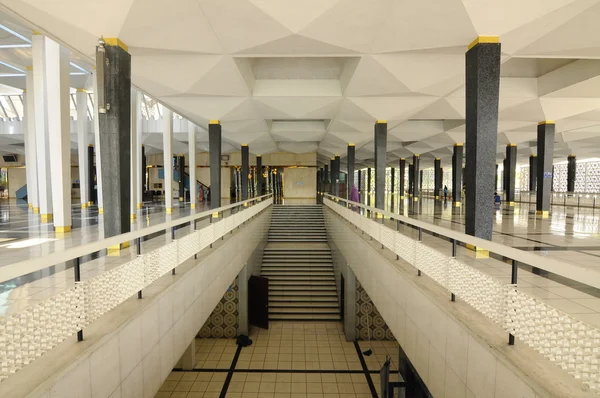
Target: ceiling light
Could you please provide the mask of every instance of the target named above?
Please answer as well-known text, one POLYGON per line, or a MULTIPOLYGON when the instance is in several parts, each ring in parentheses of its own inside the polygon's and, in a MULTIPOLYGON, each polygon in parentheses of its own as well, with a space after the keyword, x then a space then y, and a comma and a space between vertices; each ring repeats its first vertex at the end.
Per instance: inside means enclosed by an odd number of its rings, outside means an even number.
POLYGON ((72 62, 70 62, 70 65, 79 70, 85 74, 89 74, 89 72, 87 70, 80 66, 72 62))
POLYGON ((1 24, 0 25, 0 29, 1 29, 19 38, 28 43, 31 43, 31 40, 5 26, 1 24))
POLYGON ((21 69, 7 63, 2 61, 0 61, 0 65, 3 65, 10 68, 20 72, 25 73, 25 71, 21 69))
POLYGON ((29 48, 33 46, 30 44, 7 44, 5 45, 0 45, 0 49, 21 48, 29 48))

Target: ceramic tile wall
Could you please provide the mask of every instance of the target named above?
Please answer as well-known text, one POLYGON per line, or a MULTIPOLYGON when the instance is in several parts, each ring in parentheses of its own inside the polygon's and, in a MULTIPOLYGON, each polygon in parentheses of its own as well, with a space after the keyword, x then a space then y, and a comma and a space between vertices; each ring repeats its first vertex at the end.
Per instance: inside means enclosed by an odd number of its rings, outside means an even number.
POLYGON ((499 352, 508 345, 497 344, 498 333, 493 329, 489 334, 476 334, 463 322, 478 322, 478 331, 485 330, 479 326, 487 321, 466 305, 461 308, 463 318, 458 318, 444 307, 449 305, 449 298, 442 302, 438 296, 432 295, 436 288, 436 283, 422 276, 416 284, 416 272, 408 264, 397 261, 392 253, 380 249, 380 244, 367 239, 328 208, 325 213, 328 232, 369 295, 433 396, 460 397, 489 397, 493 398, 510 397, 579 397, 596 395, 581 389, 581 385, 567 375, 559 374, 553 365, 525 347, 515 348, 531 354, 531 366, 534 370, 528 375, 529 365, 518 368, 509 358, 513 354, 499 352))
MULTIPOLYGON (((176 363, 209 316, 258 244, 265 239, 269 224, 267 214, 263 212, 220 242, 200 254, 197 263, 192 259, 178 267, 178 276, 165 275, 147 289, 143 305, 135 307, 125 322, 118 323, 103 337, 94 336, 96 342, 84 350, 75 342, 64 343, 72 346, 52 351, 16 375, 0 385, 0 396, 65 397, 154 397, 176 363), (52 364, 53 356, 64 355, 64 349, 74 356, 69 366, 48 370, 48 364, 52 364)), ((105 324, 111 324, 111 312, 103 320, 105 324)))

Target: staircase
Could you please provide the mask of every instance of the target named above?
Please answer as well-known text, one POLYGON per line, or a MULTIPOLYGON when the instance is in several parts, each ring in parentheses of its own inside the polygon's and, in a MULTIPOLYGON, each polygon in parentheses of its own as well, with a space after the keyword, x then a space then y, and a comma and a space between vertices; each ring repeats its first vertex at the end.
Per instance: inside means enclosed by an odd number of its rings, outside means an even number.
POLYGON ((274 321, 337 321, 341 320, 331 253, 327 240, 321 206, 294 206, 274 205, 269 236, 269 242, 264 251, 261 275, 269 279, 269 320, 274 321))

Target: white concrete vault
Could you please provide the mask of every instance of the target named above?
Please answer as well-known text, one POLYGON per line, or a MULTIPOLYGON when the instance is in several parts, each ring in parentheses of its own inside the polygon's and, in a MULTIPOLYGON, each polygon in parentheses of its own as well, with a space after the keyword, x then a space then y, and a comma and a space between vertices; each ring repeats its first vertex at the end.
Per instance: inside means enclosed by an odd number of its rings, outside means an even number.
MULTIPOLYGON (((132 84, 198 126, 198 148, 204 147, 207 140, 205 129, 209 120, 220 119, 223 127, 224 151, 238 151, 241 144, 249 144, 251 153, 316 151, 324 161, 337 153, 345 158, 348 142, 356 145, 357 162, 373 158, 373 127, 376 120, 388 120, 388 160, 393 164, 400 156, 409 157, 415 154, 438 156, 447 164, 452 145, 464 142, 465 95, 464 90, 465 50, 477 35, 500 35, 502 51, 498 137, 498 158, 502 159, 506 144, 517 143, 520 164, 532 153, 538 121, 555 120, 558 140, 580 157, 600 157, 600 37, 593 33, 600 14, 600 0, 494 1, 488 0, 425 0, 421 2, 321 0, 286 2, 279 0, 129 0, 98 3, 64 0, 57 4, 46 0, 2 0, 0 22, 28 37, 34 28, 70 47, 75 61, 90 71, 98 37, 117 37, 127 44, 132 57, 132 84)), ((0 49, 0 61, 25 69, 31 60, 30 48, 0 49)), ((19 90, 24 88, 24 77, 4 77, 7 67, 0 64, 0 84, 19 90)), ((14 36, 0 32, 0 45, 16 43, 14 36)), ((148 135, 143 142, 159 151, 162 143, 148 135)), ((182 129, 182 145, 187 145, 182 129)))

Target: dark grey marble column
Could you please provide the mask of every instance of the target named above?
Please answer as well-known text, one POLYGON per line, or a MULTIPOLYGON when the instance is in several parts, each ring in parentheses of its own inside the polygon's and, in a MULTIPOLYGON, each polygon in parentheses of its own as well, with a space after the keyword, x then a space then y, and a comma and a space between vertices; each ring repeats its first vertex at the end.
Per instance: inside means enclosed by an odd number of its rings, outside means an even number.
POLYGON ((517 148, 516 144, 509 144, 506 148, 506 164, 508 167, 507 175, 506 194, 506 201, 509 206, 514 206, 515 197, 516 181, 516 168, 517 148))
POLYGON ((387 138, 387 122, 379 119, 374 126, 374 149, 375 155, 374 159, 375 163, 375 208, 384 209, 385 203, 385 190, 386 170, 387 138))
POLYGON ((111 61, 102 65, 96 65, 97 69, 104 68, 104 84, 105 102, 111 106, 105 113, 99 113, 99 135, 101 158, 101 170, 104 219, 103 226, 105 238, 129 232, 130 228, 130 212, 131 178, 130 171, 131 143, 131 57, 126 48, 119 40, 110 41, 116 45, 109 45, 108 40, 105 46, 106 58, 111 61))
POLYGON ((414 187, 414 168, 413 164, 409 164, 408 167, 409 176, 408 181, 409 184, 408 189, 408 196, 412 198, 414 187))
POLYGON ((360 170, 358 170, 358 184, 357 188, 359 193, 359 197, 360 199, 361 192, 363 188, 362 185, 362 171, 360 170))
POLYGON ((440 197, 440 193, 442 186, 441 158, 435 158, 434 163, 434 195, 435 199, 439 199, 440 197))
POLYGON ((324 170, 323 181, 324 181, 323 188, 323 193, 330 193, 329 190, 329 177, 330 179, 329 165, 325 164, 324 166, 324 170))
POLYGON ((97 201, 96 192, 96 173, 94 163, 94 147, 90 144, 88 147, 88 171, 89 191, 88 196, 89 200, 88 205, 91 205, 97 201))
POLYGON ((465 175, 466 193, 465 232, 476 237, 490 240, 492 236, 492 230, 494 214, 492 210, 493 202, 495 161, 496 157, 500 70, 500 45, 497 38, 485 37, 479 37, 469 47, 466 56, 466 167, 465 175))
POLYGON ((399 161, 399 199, 403 201, 405 194, 405 176, 406 162, 405 158, 400 158, 399 161))
POLYGON ((366 203, 369 207, 371 204, 371 185, 372 187, 371 174, 372 176, 371 168, 368 168, 367 171, 367 176, 366 199, 366 203))
POLYGON ((455 207, 460 207, 462 198, 461 199, 462 187, 462 174, 463 152, 463 144, 455 144, 453 148, 452 169, 452 187, 453 203, 455 207))
POLYGON ((139 202, 142 203, 144 202, 144 198, 149 188, 147 182, 147 162, 145 152, 145 147, 143 144, 141 148, 142 165, 141 176, 140 176, 142 184, 142 198, 139 198, 139 202))
POLYGON ((249 148, 247 144, 243 144, 241 148, 241 182, 242 196, 242 200, 248 200, 248 190, 249 182, 248 178, 249 174, 249 148))
POLYGON ((185 177, 184 179, 185 173, 185 156, 182 155, 177 157, 178 163, 178 168, 179 198, 180 202, 185 200, 185 183, 184 185, 185 177))
POLYGON ((218 120, 211 120, 209 123, 208 134, 209 132, 209 153, 210 175, 210 186, 211 206, 212 210, 221 206, 221 168, 222 128, 218 120))
POLYGON ((416 153, 413 157, 412 171, 413 175, 412 193, 413 201, 419 201, 419 191, 421 187, 422 177, 419 167, 420 156, 416 153))
POLYGON ((549 216, 551 190, 553 171, 553 157, 554 149, 555 127, 554 122, 546 121, 538 124, 537 131, 537 157, 531 157, 538 162, 532 163, 535 165, 537 173, 536 178, 537 182, 536 203, 536 213, 542 216, 549 216))
MULTIPOLYGON (((529 172, 529 191, 536 191, 537 171, 537 166, 538 164, 537 159, 537 155, 530 155, 529 164, 530 167, 529 172)), ((539 142, 538 140, 538 144, 539 146, 539 142)))
POLYGON ((262 160, 262 156, 257 154, 256 159, 256 179, 257 189, 256 196, 260 196, 264 195, 263 187, 264 181, 263 173, 262 160))
POLYGON ((419 170, 419 180, 418 178, 419 184, 419 191, 422 192, 423 188, 423 170, 419 170))
POLYGON ((395 167, 391 167, 390 174, 390 184, 391 182, 390 190, 392 195, 396 194, 395 193, 396 186, 395 185, 395 175, 396 169, 395 167))
POLYGON ((329 182, 329 192, 330 194, 335 196, 335 190, 334 188, 336 179, 335 174, 335 156, 330 159, 329 171, 330 169, 329 182))
POLYGON ((340 195, 340 183, 341 165, 340 167, 341 160, 339 155, 336 155, 334 159, 335 173, 334 172, 335 180, 333 181, 334 185, 334 195, 339 197, 340 195))
POLYGON ((576 156, 574 155, 569 155, 568 158, 567 181, 567 192, 575 192, 576 170, 576 156))
POLYGON ((347 169, 348 173, 347 190, 347 199, 350 199, 351 195, 352 187, 354 183, 355 161, 355 144, 349 144, 347 148, 347 169))
POLYGON ((495 190, 496 190, 498 186, 498 172, 499 166, 497 163, 495 166, 496 169, 495 174, 496 172, 495 177, 495 186, 494 184, 495 190))

